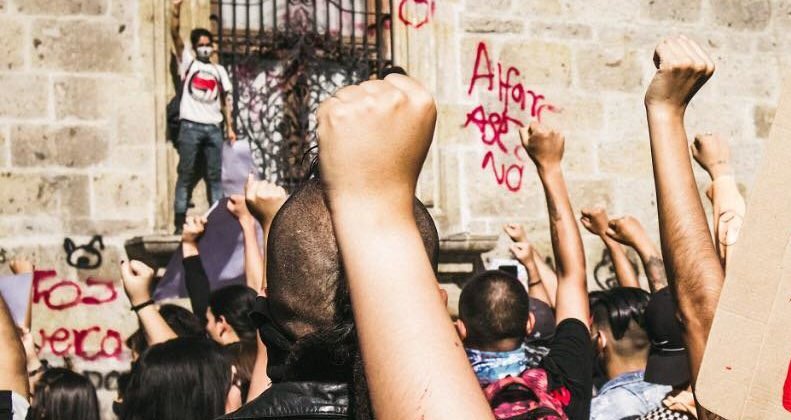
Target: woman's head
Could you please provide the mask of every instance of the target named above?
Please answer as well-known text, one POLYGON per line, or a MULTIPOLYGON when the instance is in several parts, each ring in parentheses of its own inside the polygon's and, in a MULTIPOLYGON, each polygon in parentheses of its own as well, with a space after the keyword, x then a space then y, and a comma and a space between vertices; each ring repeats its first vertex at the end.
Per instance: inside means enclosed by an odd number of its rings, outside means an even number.
POLYGON ((217 344, 205 338, 189 337, 180 337, 160 344, 154 345, 144 352, 134 367, 125 393, 120 418, 124 420, 142 420, 213 419, 225 413, 227 397, 231 388, 232 367, 217 344))
POLYGON ((74 419, 99 420, 99 404, 94 386, 86 377, 64 368, 53 368, 46 371, 38 381, 33 391, 33 402, 29 418, 33 420, 69 420, 74 419))
POLYGON ((207 319, 206 330, 213 340, 224 345, 233 343, 240 340, 245 341, 256 341, 256 329, 248 315, 253 308, 257 294, 253 289, 242 285, 234 285, 219 289, 211 293, 207 313, 207 319))

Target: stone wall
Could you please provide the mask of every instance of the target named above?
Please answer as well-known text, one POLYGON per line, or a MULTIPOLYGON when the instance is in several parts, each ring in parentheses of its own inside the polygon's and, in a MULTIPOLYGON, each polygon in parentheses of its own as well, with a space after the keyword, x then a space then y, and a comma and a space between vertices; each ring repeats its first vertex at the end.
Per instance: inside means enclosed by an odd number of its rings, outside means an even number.
MULTIPOLYGON (((717 131, 732 139, 736 174, 745 193, 749 190, 772 119, 791 41, 784 35, 791 27, 791 2, 775 0, 582 0, 436 0, 432 12, 431 1, 394 0, 399 14, 395 20, 397 61, 435 90, 439 108, 437 139, 421 181, 420 196, 431 205, 444 237, 463 233, 499 235, 503 222, 523 222, 532 239, 545 254, 549 252, 545 203, 534 169, 519 150, 515 121, 525 124, 538 116, 567 133, 566 173, 575 209, 604 204, 613 215, 635 214, 657 239, 656 212, 642 95, 653 73, 652 52, 661 35, 682 32, 699 41, 714 57, 719 67, 713 80, 699 93, 688 114, 688 133, 717 131)), ((116 278, 124 239, 169 229, 174 154, 163 138, 162 110, 168 97, 166 0, 0 0, 0 184, 0 261, 18 254, 34 258, 41 268, 56 270, 57 275, 40 283, 34 313, 34 331, 46 354, 67 354, 79 368, 109 376, 128 365, 128 353, 115 354, 115 333, 124 338, 135 326, 116 278), (63 244, 67 236, 80 246, 96 235, 103 235, 102 265, 95 269, 77 269, 68 264, 63 244)), ((188 0, 183 13, 185 33, 191 23, 207 20, 209 0, 188 0)), ((601 260, 601 243, 584 233, 590 269, 601 260)), ((505 237, 491 256, 507 256, 505 237)), ((701 188, 706 186, 705 175, 697 172, 701 188)))
MULTIPOLYGON (((531 238, 545 254, 550 252, 545 201, 533 166, 518 147, 517 121, 526 124, 538 117, 566 133, 566 157, 564 165, 574 209, 603 204, 612 215, 634 214, 658 241, 658 233, 649 144, 642 97, 655 69, 652 62, 653 49, 663 35, 683 33, 698 41, 714 58, 718 67, 714 77, 695 98, 687 115, 687 133, 718 132, 731 139, 736 174, 741 189, 748 193, 771 123, 788 55, 791 2, 762 0, 739 1, 721 0, 664 1, 642 0, 504 0, 490 1, 438 0, 429 25, 407 27, 409 52, 401 57, 435 90, 439 107, 437 138, 423 189, 430 193, 444 235, 468 232, 499 235, 505 222, 524 222, 531 238), (486 58, 491 64, 491 87, 486 58)), ((601 259, 603 244, 597 239, 583 231, 590 272, 601 259)), ((416 1, 406 0, 407 20, 419 21, 425 12, 416 1)), ((507 256, 506 240, 502 235, 494 256, 507 256)), ((695 170, 702 191, 707 185, 705 172, 695 170)))

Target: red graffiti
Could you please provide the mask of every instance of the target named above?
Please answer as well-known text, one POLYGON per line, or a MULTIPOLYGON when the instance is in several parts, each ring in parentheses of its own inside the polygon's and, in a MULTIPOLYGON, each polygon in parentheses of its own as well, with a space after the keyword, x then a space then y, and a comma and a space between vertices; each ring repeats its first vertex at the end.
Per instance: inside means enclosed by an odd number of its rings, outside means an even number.
POLYGON ((787 374, 784 385, 783 392, 782 402, 783 406, 787 411, 791 412, 791 362, 788 368, 787 374))
POLYGON ((512 124, 518 127, 525 127, 526 123, 518 117, 509 114, 512 104, 519 113, 525 112, 528 118, 534 118, 541 121, 543 111, 559 112, 555 106, 545 102, 545 96, 530 89, 526 89, 520 80, 521 72, 511 65, 504 70, 503 64, 498 62, 494 68, 485 42, 479 42, 467 92, 468 96, 472 96, 476 86, 480 85, 490 92, 497 90, 497 97, 502 107, 502 111, 487 112, 483 105, 479 105, 466 115, 465 128, 471 124, 479 129, 481 142, 488 146, 496 146, 496 150, 502 155, 515 157, 518 163, 496 163, 497 158, 493 150, 488 150, 483 158, 481 167, 485 169, 490 165, 497 184, 504 185, 510 191, 515 192, 521 189, 525 158, 521 142, 512 148, 506 144, 505 137, 510 131, 512 124))
POLYGON ((61 357, 72 353, 78 357, 88 361, 92 361, 101 358, 120 358, 123 348, 123 342, 120 332, 112 329, 108 329, 103 332, 101 327, 97 326, 93 326, 86 329, 69 329, 61 327, 49 333, 42 329, 39 330, 40 342, 41 349, 48 348, 53 355, 61 357), (92 353, 87 350, 85 345, 86 341, 93 341, 97 346, 91 346, 99 349, 92 353))
POLYGON ((74 307, 80 304, 89 305, 99 305, 115 301, 118 294, 112 281, 88 278, 85 283, 86 287, 84 291, 82 286, 74 281, 63 279, 47 286, 42 285, 46 280, 56 280, 57 273, 53 270, 47 271, 35 271, 33 285, 33 303, 43 302, 50 310, 63 310, 74 307))
MULTIPOLYGON (((65 279, 58 279, 56 271, 52 270, 34 272, 33 284, 33 303, 42 303, 50 310, 61 311, 73 308, 79 305, 94 306, 107 304, 116 301, 118 293, 112 280, 102 280, 89 277, 84 284, 65 279)), ((43 329, 39 329, 40 349, 47 349, 56 356, 74 355, 88 361, 92 361, 102 358, 119 358, 123 350, 123 342, 120 332, 110 328, 103 330, 98 324, 84 329, 60 327, 50 332, 43 329)))
POLYGON ((399 14, 399 19, 404 25, 419 28, 430 22, 436 7, 435 0, 401 0, 398 10, 399 14), (415 16, 409 16, 406 9, 408 4, 414 4, 415 16))

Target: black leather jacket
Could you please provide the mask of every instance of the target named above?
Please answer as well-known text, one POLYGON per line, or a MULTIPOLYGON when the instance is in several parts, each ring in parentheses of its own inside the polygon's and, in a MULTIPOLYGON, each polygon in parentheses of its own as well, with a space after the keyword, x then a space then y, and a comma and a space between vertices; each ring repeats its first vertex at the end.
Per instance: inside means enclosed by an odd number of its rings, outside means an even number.
POLYGON ((221 417, 217 420, 230 419, 244 420, 261 419, 347 419, 349 401, 347 384, 335 383, 301 382, 287 382, 274 384, 265 392, 236 411, 221 417))

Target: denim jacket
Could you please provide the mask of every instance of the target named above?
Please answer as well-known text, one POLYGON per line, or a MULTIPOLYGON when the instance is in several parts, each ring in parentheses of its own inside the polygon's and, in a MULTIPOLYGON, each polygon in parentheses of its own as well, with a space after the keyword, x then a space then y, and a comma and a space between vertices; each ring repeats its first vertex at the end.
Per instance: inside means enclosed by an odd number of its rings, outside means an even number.
POLYGON ((640 416, 660 406, 663 399, 671 391, 672 387, 644 382, 644 371, 639 371, 624 374, 605 383, 600 390, 597 396, 592 399, 590 420, 619 420, 626 417, 635 416, 640 416))

